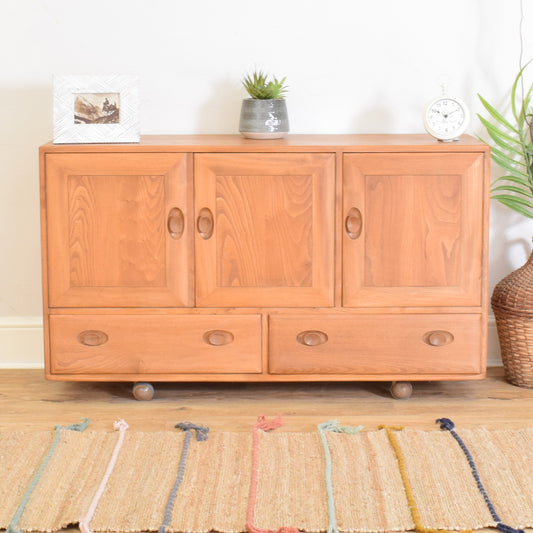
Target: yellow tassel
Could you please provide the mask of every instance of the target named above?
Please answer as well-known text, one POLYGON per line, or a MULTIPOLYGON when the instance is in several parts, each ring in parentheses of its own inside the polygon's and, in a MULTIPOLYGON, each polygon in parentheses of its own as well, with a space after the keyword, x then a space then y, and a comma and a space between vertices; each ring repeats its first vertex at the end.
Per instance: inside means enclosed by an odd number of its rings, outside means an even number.
MULTIPOLYGON (((421 533, 458 533, 456 532, 440 529, 427 528, 423 526, 418 508, 413 493, 406 470, 405 460, 399 444, 394 432, 403 430, 405 428, 399 427, 395 427, 379 426, 379 429, 384 429, 388 437, 390 443, 395 453, 398 463, 400 472, 412 518, 415 525, 415 530, 421 533)), ((474 533, 470 530, 466 530, 462 533, 474 533)))

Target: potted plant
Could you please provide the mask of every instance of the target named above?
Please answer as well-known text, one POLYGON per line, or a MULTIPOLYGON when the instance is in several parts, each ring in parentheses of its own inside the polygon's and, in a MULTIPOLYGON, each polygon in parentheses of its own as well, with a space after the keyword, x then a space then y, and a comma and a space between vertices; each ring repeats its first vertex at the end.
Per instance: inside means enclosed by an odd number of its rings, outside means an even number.
MULTIPOLYGON (((524 89, 524 70, 527 65, 515 77, 511 93, 511 105, 512 117, 508 120, 480 95, 478 95, 484 107, 490 116, 490 120, 478 115, 491 140, 491 154, 493 161, 505 171, 504 175, 493 182, 490 196, 525 217, 533 218, 533 142, 532 104, 533 84, 528 89, 524 89)), ((511 383, 524 387, 533 387, 533 252, 525 265, 510 274, 498 283, 493 292, 491 302, 496 321, 506 379, 511 383)))
POLYGON ((270 78, 261 71, 255 71, 250 75, 245 75, 242 82, 250 97, 242 101, 239 130, 244 137, 256 139, 267 139, 280 138, 286 136, 289 130, 289 124, 286 105, 284 97, 287 92, 287 88, 285 84, 286 77, 279 80, 275 77, 270 78))

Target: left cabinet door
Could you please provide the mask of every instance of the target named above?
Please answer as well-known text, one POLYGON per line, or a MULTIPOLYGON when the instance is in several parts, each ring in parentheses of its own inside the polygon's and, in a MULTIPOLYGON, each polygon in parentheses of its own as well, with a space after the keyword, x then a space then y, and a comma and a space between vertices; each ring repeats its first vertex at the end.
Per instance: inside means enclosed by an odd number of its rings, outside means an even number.
POLYGON ((48 298, 50 307, 115 307, 193 306, 193 259, 192 204, 191 155, 168 153, 118 153, 47 154, 45 160, 46 258, 48 277, 48 298))

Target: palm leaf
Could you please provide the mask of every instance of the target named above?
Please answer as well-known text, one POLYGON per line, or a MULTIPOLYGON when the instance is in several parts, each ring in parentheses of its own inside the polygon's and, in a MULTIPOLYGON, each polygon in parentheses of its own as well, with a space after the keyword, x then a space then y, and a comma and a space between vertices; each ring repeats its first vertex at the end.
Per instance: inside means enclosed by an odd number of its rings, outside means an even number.
POLYGON ((516 176, 505 175, 494 180, 493 185, 501 181, 504 182, 508 181, 514 183, 518 184, 524 187, 528 188, 533 191, 533 187, 530 181, 516 176))
MULTIPOLYGON (((492 157, 493 161, 505 170, 516 176, 521 177, 529 178, 529 175, 520 171, 513 166, 504 159, 501 158, 493 152, 492 157)), ((517 163, 514 160, 513 163, 517 163)))
POLYGON ((515 159, 506 154, 505 152, 495 147, 491 147, 491 155, 508 162, 509 164, 513 164, 524 168, 528 168, 525 162, 520 159, 515 159))
MULTIPOLYGON (((531 61, 531 59, 519 72, 514 81, 511 92, 511 105, 513 114, 519 126, 519 130, 523 124, 523 116, 521 120, 517 114, 516 107, 516 92, 518 84, 522 77, 524 71, 531 61)), ((522 105, 521 111, 524 109, 522 105)), ((527 92, 529 94, 531 90, 527 92)))
POLYGON ((501 185, 503 186, 494 187, 491 189, 491 193, 495 192, 493 191, 502 191, 513 192, 517 194, 531 198, 533 198, 533 194, 528 190, 510 185, 501 185))
MULTIPOLYGON (((503 200, 521 205, 528 208, 533 209, 533 203, 519 196, 501 194, 491 195, 491 198, 501 201, 503 200)), ((532 215, 533 217, 533 212, 532 215)))
POLYGON ((510 196, 511 200, 496 198, 504 205, 508 207, 518 213, 528 218, 533 218, 533 211, 531 212, 523 207, 518 203, 514 202, 515 198, 512 196, 510 196))
POLYGON ((508 173, 494 181, 491 190, 491 197, 524 216, 533 219, 533 147, 528 120, 532 113, 530 107, 533 94, 533 83, 520 99, 516 98, 519 85, 523 80, 524 69, 529 65, 530 61, 519 72, 513 82, 511 93, 511 103, 512 115, 516 124, 508 120, 480 95, 480 100, 494 122, 488 120, 478 115, 481 122, 485 127, 493 143, 491 152, 491 156, 494 162, 508 173))
POLYGON ((515 127, 508 122, 503 115, 502 115, 491 105, 480 95, 478 93, 478 96, 482 103, 485 108, 496 121, 508 129, 518 134, 519 132, 515 127))
POLYGON ((533 83, 532 85, 524 98, 522 106, 522 112, 524 116, 524 122, 528 122, 525 120, 527 116, 527 110, 529 109, 533 90, 533 83))
MULTIPOLYGON (((488 133, 493 139, 496 142, 504 148, 513 151, 513 146, 507 143, 512 143, 518 145, 518 147, 521 147, 521 142, 519 138, 514 137, 499 129, 484 118, 478 115, 481 121, 486 128, 488 133), (501 140, 504 144, 502 146, 500 143, 501 140)), ((516 153, 520 155, 520 151, 516 153)))

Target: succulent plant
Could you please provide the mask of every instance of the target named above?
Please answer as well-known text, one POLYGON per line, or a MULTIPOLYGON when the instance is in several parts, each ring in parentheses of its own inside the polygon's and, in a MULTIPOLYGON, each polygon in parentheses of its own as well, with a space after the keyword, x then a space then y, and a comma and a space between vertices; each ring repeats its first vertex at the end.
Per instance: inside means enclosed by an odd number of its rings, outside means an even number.
POLYGON ((252 99, 283 99, 288 90, 285 84, 286 76, 280 80, 273 76, 271 80, 262 71, 255 71, 251 74, 246 74, 242 81, 244 87, 252 99))

